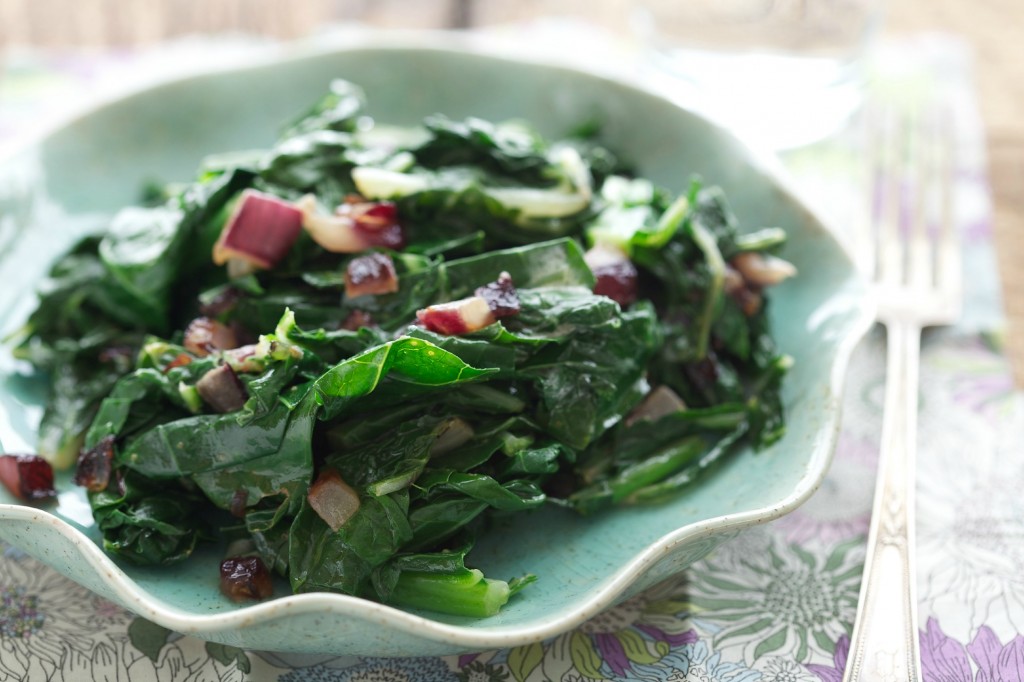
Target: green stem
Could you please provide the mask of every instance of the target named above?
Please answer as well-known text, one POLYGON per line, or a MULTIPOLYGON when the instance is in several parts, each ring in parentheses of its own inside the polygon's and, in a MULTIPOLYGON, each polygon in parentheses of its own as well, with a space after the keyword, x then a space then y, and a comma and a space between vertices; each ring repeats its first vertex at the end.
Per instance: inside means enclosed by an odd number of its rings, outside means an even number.
POLYGON ((402 572, 389 598, 391 602, 401 606, 470 617, 487 617, 495 615, 508 600, 510 595, 509 585, 504 581, 484 578, 483 573, 476 569, 455 573, 440 573, 409 571, 402 572))
POLYGON ((717 308, 722 295, 724 284, 725 263, 713 234, 697 221, 692 221, 691 225, 692 235, 695 243, 704 254, 711 278, 704 304, 699 321, 699 334, 697 339, 696 358, 702 358, 706 356, 710 338, 711 330, 717 308))
POLYGON ((687 466, 673 475, 653 484, 635 490, 625 501, 630 504, 639 504, 660 503, 677 494, 684 487, 689 484, 719 461, 746 432, 747 428, 745 424, 720 440, 698 460, 687 466))

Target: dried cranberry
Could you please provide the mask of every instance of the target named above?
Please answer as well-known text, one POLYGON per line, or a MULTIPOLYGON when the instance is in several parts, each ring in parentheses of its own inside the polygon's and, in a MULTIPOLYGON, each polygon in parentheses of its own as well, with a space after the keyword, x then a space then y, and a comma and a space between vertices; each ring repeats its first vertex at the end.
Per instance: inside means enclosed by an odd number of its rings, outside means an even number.
POLYGON ((520 311, 520 302, 511 277, 508 272, 502 272, 497 280, 477 289, 474 293, 485 300, 490 308, 495 318, 500 319, 506 317, 518 315, 520 311))
POLYGON ((636 302, 638 286, 638 273, 636 268, 628 259, 617 262, 599 266, 593 269, 596 282, 593 290, 595 294, 602 295, 612 299, 624 307, 636 302))
POLYGON ((345 295, 348 299, 364 295, 377 295, 398 292, 399 284, 392 259, 389 255, 382 253, 371 253, 351 259, 346 267, 345 278, 345 295))
POLYGON ((253 556, 227 558, 220 564, 220 591, 234 602, 256 601, 268 598, 273 595, 273 587, 270 573, 261 558, 253 556))
POLYGON ((114 435, 108 435, 100 440, 93 448, 81 452, 78 458, 76 470, 73 480, 74 484, 84 487, 91 492, 99 492, 106 489, 110 480, 114 451, 114 435))
POLYGON ((53 469, 49 462, 35 454, 5 454, 0 456, 0 481, 17 497, 24 500, 39 500, 55 496, 53 469))

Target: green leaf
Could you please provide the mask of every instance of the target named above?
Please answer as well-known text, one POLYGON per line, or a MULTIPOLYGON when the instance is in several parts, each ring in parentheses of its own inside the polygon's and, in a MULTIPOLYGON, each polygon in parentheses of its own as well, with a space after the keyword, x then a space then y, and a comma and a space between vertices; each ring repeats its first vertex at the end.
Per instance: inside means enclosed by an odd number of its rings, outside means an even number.
POLYGON ((849 551, 855 548, 863 546, 863 539, 858 537, 835 546, 826 561, 822 569, 826 573, 832 573, 843 564, 849 551))
POLYGON ((528 645, 512 648, 508 654, 507 664, 516 682, 525 682, 542 661, 544 656, 544 647, 539 643, 533 643, 528 645))
POLYGON ((804 565, 813 570, 817 568, 817 558, 810 552, 794 544, 789 546, 790 550, 798 557, 799 557, 804 565))
POLYGON ((628 629, 621 629, 614 634, 622 646, 628 660, 634 663, 648 665, 656 662, 662 657, 652 652, 648 649, 647 642, 639 633, 634 630, 628 629))
POLYGON ((140 617, 135 617, 129 625, 127 631, 131 645, 155 663, 158 661, 161 652, 173 631, 140 617))
POLYGON ((825 632, 821 630, 814 630, 813 635, 819 647, 825 652, 830 655, 834 653, 836 646, 836 642, 829 638, 825 632))
POLYGON ((602 660, 591 638, 582 632, 577 631, 570 634, 570 657, 577 670, 583 675, 592 679, 605 679, 605 675, 600 670, 602 660))
POLYGON ((359 399, 375 391, 386 377, 394 380, 388 386, 389 397, 398 396, 406 397, 424 393, 419 388, 436 389, 478 380, 497 371, 492 368, 476 368, 466 364, 455 355, 421 339, 403 337, 369 349, 336 365, 314 382, 313 390, 323 409, 320 419, 333 419, 342 413, 359 399))
POLYGON ((762 618, 741 628, 720 630, 715 636, 715 642, 723 642, 728 639, 732 639, 754 634, 770 628, 777 624, 776 618, 762 618))
POLYGON ((758 659, 762 656, 780 648, 785 644, 787 637, 787 629, 782 627, 759 643, 755 649, 754 654, 754 660, 758 659))
POLYGON ((595 282, 592 272, 586 264, 581 248, 575 240, 563 238, 507 249, 490 251, 486 253, 448 262, 445 267, 447 274, 450 298, 457 299, 470 295, 477 288, 495 280, 501 272, 508 272, 517 289, 532 289, 540 287, 562 287, 579 286, 592 289, 595 282))
POLYGON ((225 666, 234 664, 237 669, 241 672, 247 674, 251 672, 251 663, 249 658, 245 651, 239 648, 213 642, 205 642, 205 649, 212 659, 225 666))

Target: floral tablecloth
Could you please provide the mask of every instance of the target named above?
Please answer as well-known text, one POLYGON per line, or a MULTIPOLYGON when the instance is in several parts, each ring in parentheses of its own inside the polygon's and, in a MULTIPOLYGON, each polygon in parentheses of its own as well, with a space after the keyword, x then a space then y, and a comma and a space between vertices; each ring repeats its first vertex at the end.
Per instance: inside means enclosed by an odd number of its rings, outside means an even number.
MULTIPOLYGON (((879 439, 884 381, 884 335, 872 332, 855 352, 846 387, 844 422, 833 466, 822 488, 799 510, 773 523, 747 531, 674 579, 614 608, 573 631, 543 643, 515 649, 441 658, 395 659, 288 655, 241 650, 171 633, 97 597, 11 547, 0 548, 0 680, 237 681, 401 681, 648 680, 744 682, 839 682, 845 664, 860 582, 879 439)), ((938 92, 953 110, 958 146, 956 197, 968 264, 969 311, 958 328, 926 335, 922 369, 918 503, 920 641, 926 681, 1024 680, 1024 476, 1020 448, 1024 431, 1024 404, 1013 388, 1007 362, 997 349, 1001 319, 992 244, 991 209, 984 170, 983 137, 971 87, 969 55, 955 39, 931 38, 879 49, 874 87, 881 95, 938 92)), ((181 43, 142 53, 75 55, 10 54, 0 78, 0 144, 73 103, 210 58, 211 49, 236 57, 268 46, 243 41, 227 45, 181 43)), ((854 125, 844 133, 782 155, 799 191, 841 230, 862 204, 863 141, 854 125)))

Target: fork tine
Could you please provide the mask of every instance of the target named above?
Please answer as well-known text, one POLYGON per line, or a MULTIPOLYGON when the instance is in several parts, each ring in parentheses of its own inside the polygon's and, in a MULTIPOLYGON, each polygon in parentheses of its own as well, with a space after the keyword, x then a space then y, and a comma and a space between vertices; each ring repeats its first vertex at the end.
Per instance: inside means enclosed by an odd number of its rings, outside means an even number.
POLYGON ((879 151, 880 173, 879 200, 881 204, 875 228, 876 232, 875 275, 877 281, 895 284, 901 282, 903 270, 902 264, 903 258, 900 235, 903 209, 903 189, 902 184, 904 160, 903 148, 900 142, 903 138, 900 121, 894 110, 889 108, 883 112, 882 127, 878 141, 881 146, 879 151))
POLYGON ((954 202, 954 166, 952 153, 953 135, 951 112, 943 109, 938 118, 938 128, 937 132, 940 142, 937 146, 937 161, 938 183, 940 190, 940 211, 937 260, 936 269, 936 283, 946 296, 947 300, 954 301, 958 308, 962 291, 962 262, 961 247, 956 220, 956 208, 954 202))
POLYGON ((907 284, 917 291, 927 291, 933 285, 935 271, 934 264, 935 254, 929 232, 931 225, 933 199, 942 188, 936 185, 939 177, 937 162, 934 116, 928 114, 932 109, 915 112, 914 116, 918 118, 916 125, 912 125, 911 129, 916 135, 909 141, 910 149, 908 164, 909 193, 915 198, 910 209, 910 223, 907 227, 907 284))
POLYGON ((850 235, 852 255, 856 264, 869 279, 874 279, 877 262, 877 229, 880 207, 884 206, 883 201, 884 155, 882 112, 877 102, 870 100, 865 103, 861 114, 860 129, 860 143, 864 151, 864 163, 859 165, 859 184, 862 190, 863 203, 861 208, 862 212, 854 222, 853 229, 850 235))

